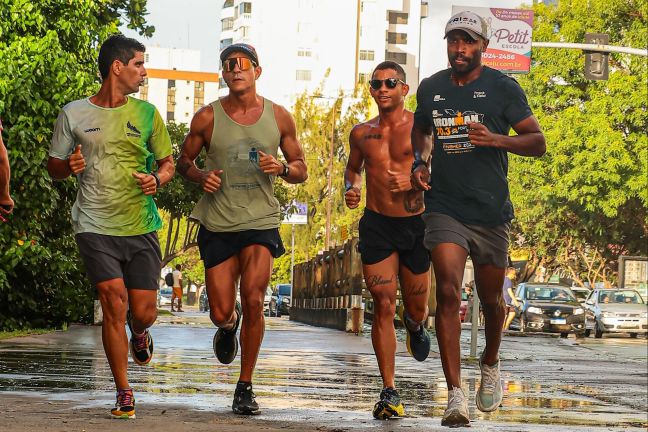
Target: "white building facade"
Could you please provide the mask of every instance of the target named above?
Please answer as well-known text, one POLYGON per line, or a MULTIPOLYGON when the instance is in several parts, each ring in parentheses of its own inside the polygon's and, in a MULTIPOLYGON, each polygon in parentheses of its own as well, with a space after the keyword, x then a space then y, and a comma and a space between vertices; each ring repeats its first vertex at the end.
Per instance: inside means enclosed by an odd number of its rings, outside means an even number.
MULTIPOLYGON (((279 1, 263 0, 226 0, 223 5, 221 19, 220 49, 237 42, 249 43, 256 48, 263 71, 257 85, 259 93, 280 104, 290 106, 298 95, 306 91, 310 93, 319 92, 325 97, 335 97, 342 91, 347 94, 353 91, 357 82, 366 82, 376 65, 385 60, 392 60, 401 65, 406 72, 408 83, 415 92, 419 81, 419 54, 421 13, 424 8, 421 0, 283 0, 279 1)), ((226 85, 221 81, 221 93, 227 93, 226 85)))
POLYGON ((148 74, 146 82, 134 96, 154 104, 166 122, 173 121, 177 123, 189 124, 195 112, 204 105, 218 99, 218 73, 200 72, 200 51, 181 49, 154 47, 146 47, 145 58, 145 65, 148 74))

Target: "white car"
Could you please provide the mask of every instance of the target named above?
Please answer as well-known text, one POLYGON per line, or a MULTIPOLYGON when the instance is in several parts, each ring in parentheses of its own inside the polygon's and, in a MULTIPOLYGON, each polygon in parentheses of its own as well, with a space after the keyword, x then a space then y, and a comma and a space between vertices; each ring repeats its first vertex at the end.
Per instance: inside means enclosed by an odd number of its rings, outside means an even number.
POLYGON ((638 334, 648 334, 648 307, 639 293, 635 290, 619 289, 595 289, 586 300, 586 328, 585 335, 588 336, 593 332, 596 338, 601 338, 604 333, 629 333, 631 337, 636 338, 638 334))
POLYGON ((172 289, 172 288, 165 285, 161 287, 160 288, 158 292, 158 307, 162 306, 171 305, 172 289))

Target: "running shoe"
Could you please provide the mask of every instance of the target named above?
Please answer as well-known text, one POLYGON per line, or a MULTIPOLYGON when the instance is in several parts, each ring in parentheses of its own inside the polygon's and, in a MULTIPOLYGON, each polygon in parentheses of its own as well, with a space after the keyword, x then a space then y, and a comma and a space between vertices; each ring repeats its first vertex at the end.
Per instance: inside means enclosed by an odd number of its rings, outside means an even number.
POLYGON ((466 426, 470 424, 469 417, 467 399, 462 389, 454 386, 451 390, 448 391, 448 406, 444 413, 441 424, 443 426, 455 427, 466 426))
POLYGON ((237 300, 235 307, 237 315, 236 322, 233 328, 229 330, 219 328, 213 339, 213 349, 216 356, 222 364, 230 364, 235 358, 238 351, 238 346, 239 344, 236 335, 240 322, 242 314, 242 309, 240 304, 237 300))
POLYGON ((483 354, 480 358, 479 364, 481 371, 481 382, 475 397, 477 408, 483 412, 491 412, 495 410, 501 405, 503 397, 503 392, 500 374, 500 363, 499 358, 495 365, 491 366, 486 365, 482 360, 483 354))
POLYGON ((239 381, 236 386, 232 408, 234 413, 242 415, 255 415, 260 413, 258 404, 255 399, 256 396, 252 390, 252 384, 250 383, 239 381))
POLYGON ((403 417, 405 414, 404 408, 398 393, 393 387, 385 387, 380 394, 380 400, 375 405, 373 409, 373 417, 379 420, 386 420, 395 417, 403 417))
POLYGON ((430 336, 423 324, 420 324, 418 331, 413 332, 408 328, 406 320, 409 318, 403 304, 399 309, 399 316, 406 330, 407 336, 406 343, 408 351, 411 355, 414 358, 418 361, 424 361, 428 356, 430 351, 431 341, 430 336))
POLYGON ((135 410, 135 400, 132 389, 128 388, 129 389, 121 389, 117 391, 115 408, 111 409, 111 417, 115 419, 136 419, 135 410))
POLYGON ((132 326, 132 316, 129 309, 127 313, 127 321, 131 336, 129 344, 131 354, 133 361, 139 365, 146 365, 152 360, 154 346, 152 337, 148 329, 141 335, 136 335, 132 326))

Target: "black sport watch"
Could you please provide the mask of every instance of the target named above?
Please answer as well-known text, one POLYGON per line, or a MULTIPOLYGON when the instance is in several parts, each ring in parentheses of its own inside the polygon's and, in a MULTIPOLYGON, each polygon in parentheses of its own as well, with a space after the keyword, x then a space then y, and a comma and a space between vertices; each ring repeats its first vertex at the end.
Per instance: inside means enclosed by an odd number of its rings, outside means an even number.
POLYGON ((156 184, 156 188, 159 189, 161 185, 161 182, 159 177, 157 173, 158 172, 151 172, 150 174, 155 178, 156 184))
POLYGON ((411 172, 413 173, 419 166, 424 165, 427 169, 428 165, 427 162, 421 159, 415 159, 413 162, 411 172))
POLYGON ((283 172, 278 175, 282 177, 287 177, 289 174, 290 168, 289 170, 289 165, 286 165, 288 164, 282 162, 283 168, 283 172))

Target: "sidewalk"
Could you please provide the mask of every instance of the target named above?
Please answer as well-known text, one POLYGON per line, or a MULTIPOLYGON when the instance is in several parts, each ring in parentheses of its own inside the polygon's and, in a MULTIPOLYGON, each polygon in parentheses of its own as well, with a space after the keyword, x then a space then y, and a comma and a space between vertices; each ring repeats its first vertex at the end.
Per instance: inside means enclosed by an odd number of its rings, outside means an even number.
MULTIPOLYGON (((438 355, 434 351, 425 362, 419 363, 408 356, 403 344, 398 348, 396 381, 410 417, 382 423, 371 418, 371 410, 381 386, 370 338, 295 323, 283 318, 266 318, 267 329, 254 380, 254 389, 262 409, 262 415, 248 418, 233 415, 230 408, 233 390, 238 375, 239 359, 227 367, 218 363, 210 349, 214 332, 206 313, 189 313, 161 317, 152 331, 156 344, 154 361, 146 368, 131 364, 130 378, 138 401, 138 419, 127 424, 128 429, 135 431, 214 431, 227 424, 226 431, 336 431, 367 430, 393 431, 448 430, 439 426, 447 395, 438 355)), ((463 386, 470 396, 471 431, 622 430, 645 430, 647 405, 646 340, 588 339, 582 343, 550 337, 517 337, 505 336, 502 349, 502 366, 506 394, 503 407, 495 413, 485 414, 477 411, 472 400, 479 381, 479 370, 473 362, 464 363, 463 386)), ((113 388, 107 363, 104 356, 98 327, 72 326, 69 331, 0 342, 1 431, 104 431, 125 429, 126 425, 107 418, 108 409, 114 403, 113 388)), ((468 331, 463 331, 463 355, 469 354, 468 331)))

